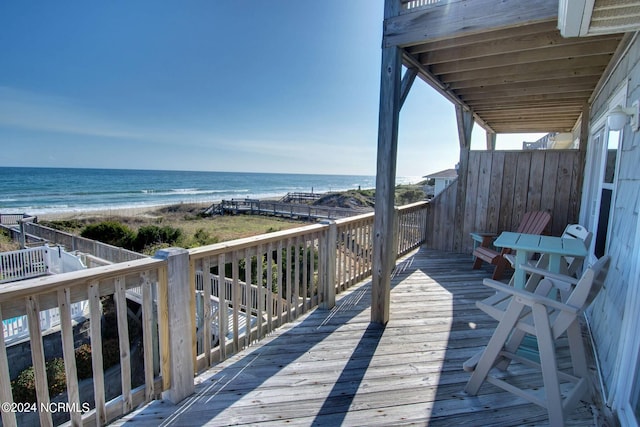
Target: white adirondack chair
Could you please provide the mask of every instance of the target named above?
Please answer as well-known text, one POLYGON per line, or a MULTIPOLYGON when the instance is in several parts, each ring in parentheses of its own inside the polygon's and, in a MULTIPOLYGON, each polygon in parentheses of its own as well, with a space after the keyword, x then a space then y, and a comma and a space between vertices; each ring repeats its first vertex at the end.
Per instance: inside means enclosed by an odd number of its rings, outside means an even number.
POLYGON ((579 280, 569 276, 550 273, 543 270, 537 271, 545 275, 533 292, 517 289, 490 279, 485 279, 483 284, 495 289, 498 297, 481 302, 492 317, 498 319, 499 323, 486 348, 463 364, 464 370, 473 372, 464 391, 471 395, 476 395, 484 380, 548 409, 550 425, 564 425, 565 416, 589 391, 588 371, 578 316, 586 309, 601 288, 608 270, 609 256, 604 256, 586 271, 579 280), (541 398, 530 390, 525 390, 507 382, 504 374, 494 375, 492 369, 507 370, 512 360, 541 370, 545 393, 541 398), (555 351, 555 342, 565 334, 568 339, 573 372, 569 374, 558 369, 555 351), (526 334, 535 336, 538 344, 540 364, 515 353, 526 334), (563 290, 567 296, 563 303, 546 296, 553 287, 563 290), (571 388, 565 391, 563 399, 561 392, 561 385, 571 388))

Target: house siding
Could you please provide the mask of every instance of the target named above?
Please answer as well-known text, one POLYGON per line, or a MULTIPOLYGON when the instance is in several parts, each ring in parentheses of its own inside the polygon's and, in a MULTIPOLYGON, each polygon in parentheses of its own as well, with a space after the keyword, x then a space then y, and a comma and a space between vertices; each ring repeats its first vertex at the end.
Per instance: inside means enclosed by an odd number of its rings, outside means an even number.
MULTIPOLYGON (((637 228, 640 205, 640 132, 634 132, 627 126, 623 131, 619 153, 620 159, 617 174, 610 229, 606 251, 612 258, 612 262, 605 286, 592 305, 588 315, 605 391, 609 396, 622 376, 629 376, 628 372, 618 372, 619 367, 621 344, 626 338, 621 336, 624 316, 638 317, 638 312, 624 313, 628 289, 640 286, 638 277, 631 277, 633 262, 633 248, 639 244, 640 236, 637 228)), ((606 112, 609 98, 626 82, 627 86, 627 105, 640 98, 640 43, 636 38, 618 65, 612 72, 603 89, 594 100, 591 111, 591 122, 597 120, 606 112)))

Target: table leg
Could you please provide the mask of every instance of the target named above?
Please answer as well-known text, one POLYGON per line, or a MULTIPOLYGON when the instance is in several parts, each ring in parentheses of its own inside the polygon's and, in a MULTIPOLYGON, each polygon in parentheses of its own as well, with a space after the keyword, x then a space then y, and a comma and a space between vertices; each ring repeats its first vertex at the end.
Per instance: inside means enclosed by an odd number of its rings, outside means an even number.
POLYGON ((518 267, 526 263, 528 259, 528 252, 524 250, 517 250, 516 255, 516 261, 514 275, 514 287, 520 289, 524 289, 525 284, 526 280, 526 276, 525 271, 518 267))

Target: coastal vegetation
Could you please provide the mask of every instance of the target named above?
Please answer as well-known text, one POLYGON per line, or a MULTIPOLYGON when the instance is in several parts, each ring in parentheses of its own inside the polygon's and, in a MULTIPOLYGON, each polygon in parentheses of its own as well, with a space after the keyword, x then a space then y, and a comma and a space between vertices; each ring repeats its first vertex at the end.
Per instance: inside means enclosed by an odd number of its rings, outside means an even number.
MULTIPOLYGON (((39 221, 42 225, 110 244, 148 254, 152 254, 159 249, 171 246, 190 248, 298 227, 303 221, 297 220, 263 216, 234 215, 206 217, 202 215, 203 207, 197 204, 178 204, 147 211, 139 215, 129 216, 102 216, 98 215, 46 221, 39 221)), ((359 189, 326 194, 313 204, 317 205, 350 208, 373 208, 375 203, 375 189, 359 189)), ((425 182, 411 185, 400 185, 396 187, 396 205, 402 205, 426 199, 425 182)))
POLYGON ((21 248, 20 247, 18 243, 12 240, 10 236, 3 230, 1 231, 0 232, 0 252, 4 252, 17 250, 21 248))
POLYGON ((260 216, 253 217, 241 216, 224 216, 209 218, 201 216, 202 206, 193 204, 182 204, 165 207, 134 216, 102 216, 98 215, 81 218, 54 220, 40 220, 39 224, 62 231, 148 254, 153 254, 157 250, 165 247, 174 246, 189 248, 292 228, 301 225, 300 221, 260 216))

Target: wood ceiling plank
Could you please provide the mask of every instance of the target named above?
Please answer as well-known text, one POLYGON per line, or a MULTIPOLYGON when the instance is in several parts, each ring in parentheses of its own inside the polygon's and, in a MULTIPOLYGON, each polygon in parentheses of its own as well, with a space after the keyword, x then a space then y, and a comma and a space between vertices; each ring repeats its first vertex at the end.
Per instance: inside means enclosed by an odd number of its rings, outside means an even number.
POLYGON ((594 41, 591 43, 581 43, 573 45, 569 45, 555 46, 543 49, 526 51, 500 55, 493 55, 485 57, 458 61, 453 61, 446 63, 436 64, 429 67, 428 64, 421 64, 429 69, 434 75, 438 75, 455 72, 470 71, 488 68, 505 67, 526 64, 534 64, 539 61, 559 60, 568 58, 585 57, 601 55, 611 55, 619 43, 619 39, 609 39, 605 40, 594 41))
POLYGON ((453 82, 469 81, 494 78, 516 79, 521 78, 525 79, 530 75, 537 75, 542 74, 559 76, 564 74, 571 75, 591 75, 591 70, 598 69, 604 70, 610 60, 611 55, 600 55, 598 56, 576 58, 565 58, 557 60, 541 61, 531 64, 516 65, 506 68, 487 68, 479 70, 466 71, 443 74, 436 76, 445 84, 449 84, 453 82))
POLYGON ((593 88, 598 81, 598 76, 588 76, 569 79, 551 79, 514 83, 495 85, 491 85, 483 86, 479 85, 468 87, 453 91, 463 98, 468 94, 485 93, 491 95, 505 91, 512 92, 513 94, 530 92, 539 89, 543 90, 538 93, 543 93, 547 90, 551 93, 579 90, 588 90, 593 88))
MULTIPOLYGON (((581 92, 564 93, 561 98, 556 94, 517 95, 513 96, 504 96, 480 97, 476 99, 470 99, 466 100, 469 107, 475 111, 476 109, 480 110, 484 108, 492 108, 502 106, 505 108, 512 108, 510 107, 528 103, 545 102, 551 103, 556 102, 567 102, 573 100, 581 105, 585 103, 591 91, 583 91, 581 92)), ((559 103, 558 105, 563 105, 559 103)))
POLYGON ((546 107, 528 108, 524 107, 501 110, 475 111, 479 113, 483 113, 483 116, 488 120, 494 119, 500 117, 506 117, 519 116, 531 114, 535 114, 539 115, 544 114, 553 114, 559 116, 566 114, 573 115, 582 111, 582 107, 578 106, 565 107, 559 106, 554 106, 552 107, 546 107))
POLYGON ((577 92, 590 93, 594 85, 586 84, 569 84, 561 86, 543 86, 527 88, 522 88, 515 91, 511 88, 488 90, 472 88, 463 89, 455 92, 464 101, 469 102, 475 99, 490 97, 515 98, 519 96, 546 95, 552 95, 561 96, 567 93, 577 92))
POLYGON ((466 88, 495 86, 531 84, 553 84, 558 81, 568 81, 577 78, 591 78, 596 84, 600 77, 604 67, 595 67, 591 69, 585 69, 579 74, 567 74, 578 71, 564 70, 553 70, 547 74, 541 74, 539 73, 508 76, 500 76, 492 78, 448 82, 447 84, 450 89, 455 90, 466 88))
POLYGON ((474 103, 473 110, 479 114, 495 111, 497 112, 514 109, 541 108, 567 108, 571 109, 576 108, 582 108, 585 104, 582 98, 578 99, 568 100, 558 98, 552 101, 541 102, 537 101, 529 101, 511 102, 507 105, 503 103, 497 102, 489 103, 485 102, 481 103, 474 103))
MULTIPOLYGON (((474 43, 464 46, 460 46, 453 49, 439 50, 426 52, 420 55, 419 60, 425 65, 430 65, 454 61, 467 60, 475 58, 480 58, 495 55, 504 55, 550 48, 562 46, 570 46, 572 47, 583 44, 591 44, 597 40, 585 38, 563 38, 558 30, 553 31, 535 34, 530 34, 505 40, 497 40, 489 42, 474 43)), ((607 35, 605 36, 600 36, 597 41, 613 40, 616 45, 620 38, 618 35, 607 35)))

